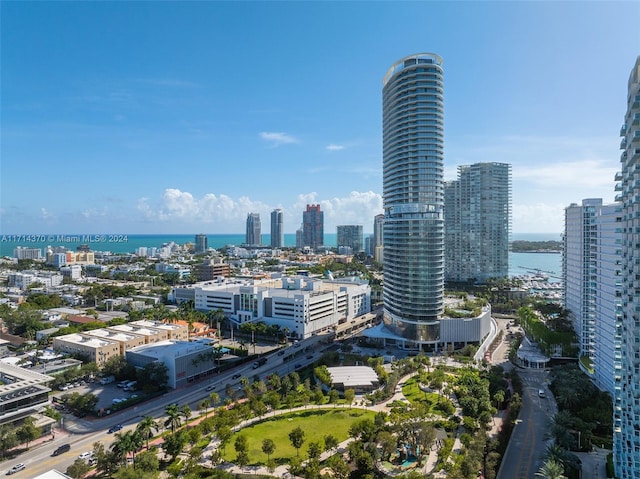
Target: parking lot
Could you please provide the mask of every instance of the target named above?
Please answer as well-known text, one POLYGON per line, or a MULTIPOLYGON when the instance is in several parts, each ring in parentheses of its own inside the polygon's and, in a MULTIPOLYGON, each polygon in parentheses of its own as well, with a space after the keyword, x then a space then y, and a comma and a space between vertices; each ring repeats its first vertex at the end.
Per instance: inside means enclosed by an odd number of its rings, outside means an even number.
MULTIPOLYGON (((61 399, 66 394, 77 393, 81 395, 92 393, 98 397, 98 401, 96 410, 102 413, 106 413, 112 408, 114 401, 119 402, 141 395, 141 393, 136 391, 124 391, 123 388, 119 387, 117 382, 104 385, 97 381, 93 382, 86 382, 82 381, 75 383, 68 384, 66 390, 56 390, 54 395, 57 399, 61 399)), ((62 412, 70 412, 59 405, 57 408, 62 412)))

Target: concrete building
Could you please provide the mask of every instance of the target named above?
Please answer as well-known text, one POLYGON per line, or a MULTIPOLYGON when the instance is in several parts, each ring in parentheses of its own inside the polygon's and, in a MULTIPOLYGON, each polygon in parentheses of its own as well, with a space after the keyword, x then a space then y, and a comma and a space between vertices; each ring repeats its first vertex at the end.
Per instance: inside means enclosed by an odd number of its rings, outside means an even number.
POLYGON ((374 216, 373 234, 373 238, 371 247, 372 251, 371 252, 376 262, 383 263, 384 225, 384 214, 374 216))
POLYGON ((297 230, 296 231, 296 248, 301 249, 305 246, 304 243, 304 231, 302 227, 297 230))
POLYGON ((621 319, 618 325, 616 341, 617 343, 616 354, 620 359, 616 363, 614 410, 614 463, 616 476, 620 479, 640 479, 640 287, 638 265, 640 261, 640 183, 639 179, 640 163, 640 56, 637 56, 628 81, 627 106, 624 122, 620 132, 622 138, 620 146, 622 152, 620 181, 616 186, 622 206, 622 269, 621 278, 622 304, 621 319))
POLYGON ((119 345, 119 353, 122 357, 128 349, 141 346, 147 343, 147 339, 145 335, 133 334, 118 329, 104 328, 103 328, 86 331, 86 335, 99 338, 110 341, 116 341, 119 345))
POLYGON ((173 341, 170 340, 131 349, 126 352, 126 361, 137 368, 143 368, 148 364, 158 361, 162 363, 167 367, 168 379, 168 386, 174 389, 180 388, 197 379, 213 374, 216 369, 216 357, 214 349, 207 343, 203 342, 173 341))
POLYGON ((423 53, 405 57, 392 65, 383 78, 383 170, 384 226, 384 280, 383 287, 384 321, 388 329, 421 345, 436 344, 441 340, 440 322, 444 308, 444 197, 443 188, 444 130, 443 69, 441 56, 429 53, 423 53))
POLYGON ((9 287, 15 287, 23 291, 27 289, 35 283, 40 283, 45 289, 61 285, 63 281, 63 276, 57 272, 45 271, 38 271, 26 270, 22 272, 9 273, 7 277, 9 287))
POLYGON ((337 245, 338 249, 341 247, 346 247, 351 248, 352 253, 356 254, 363 251, 363 225, 337 225, 337 245))
POLYGON ((371 311, 370 288, 367 282, 350 278, 334 280, 319 280, 300 276, 275 279, 257 280, 226 280, 222 282, 196 286, 190 289, 194 289, 195 309, 202 311, 221 310, 236 325, 254 321, 263 321, 270 325, 276 325, 288 330, 291 336, 297 338, 305 338, 318 333, 331 331, 336 326, 371 311))
POLYGON ((257 213, 249 213, 247 217, 246 226, 246 239, 245 243, 249 246, 261 246, 261 226, 260 215, 257 213))
POLYGON ((284 215, 282 209, 276 209, 271 212, 271 215, 270 244, 272 248, 280 248, 284 247, 284 215))
POLYGON ((338 391, 344 394, 345 390, 352 389, 358 394, 364 394, 372 392, 379 387, 379 379, 374 369, 367 366, 342 366, 340 367, 331 367, 327 368, 331 377, 332 383, 332 387, 338 391))
POLYGON ((121 348, 120 343, 116 340, 112 340, 104 339, 98 336, 94 336, 81 333, 74 333, 53 338, 53 349, 60 352, 65 352, 71 354, 78 354, 84 357, 90 362, 94 362, 101 368, 106 361, 113 357, 121 356, 121 348))
POLYGON ((128 323, 127 324, 133 327, 153 329, 160 331, 167 335, 167 340, 181 341, 185 341, 189 339, 188 327, 174 323, 169 323, 160 321, 148 320, 139 320, 128 323))
POLYGON ((69 277, 72 281, 80 280, 82 277, 82 266, 77 264, 73 264, 68 266, 64 266, 59 269, 60 273, 65 277, 69 277))
POLYGON ((195 244, 194 251, 196 254, 200 254, 206 252, 208 248, 208 240, 207 235, 203 234, 196 234, 195 237, 195 244))
POLYGON ((468 165, 458 167, 458 179, 445 183, 444 217, 445 221, 445 280, 455 282, 469 282, 485 283, 488 279, 509 277, 509 241, 511 218, 511 164, 491 162, 468 165))
POLYGON ((127 323, 122 325, 110 326, 107 330, 127 335, 142 337, 144 340, 144 344, 152 344, 168 340, 169 336, 168 332, 165 330, 157 328, 152 328, 138 325, 134 323, 127 323))
POLYGON ((596 340, 593 360, 595 384, 598 388, 615 396, 615 375, 616 327, 621 315, 621 240, 622 236, 621 225, 621 204, 611 204, 600 207, 598 217, 597 246, 595 253, 595 267, 598 274, 595 295, 595 336, 596 340))
POLYGON ((324 244, 324 213, 322 212, 319 204, 315 205, 307 205, 306 209, 303 213, 303 246, 309 247, 313 249, 317 249, 324 244))
POLYGON ((40 260, 42 257, 42 250, 39 248, 31 248, 27 247, 17 246, 14 250, 14 257, 20 260, 40 260))
POLYGON ((618 203, 603 205, 601 199, 584 199, 581 205, 573 204, 565 209, 565 224, 563 261, 564 307, 568 312, 578 339, 580 355, 589 357, 592 361, 593 371, 583 367, 583 371, 591 377, 598 388, 615 396, 615 377, 617 376, 615 362, 616 354, 616 328, 621 319, 622 289, 622 205, 618 203))
POLYGON ((87 357, 89 361, 94 361, 100 366, 112 356, 124 356, 127 351, 136 347, 168 340, 185 341, 189 339, 188 327, 184 325, 148 320, 140 320, 117 326, 92 330, 82 333, 75 333, 53 338, 53 350, 72 354, 77 353, 87 357))
POLYGON ((595 325, 596 317, 595 313, 597 274, 595 267, 597 249, 598 213, 602 205, 602 199, 584 199, 581 205, 572 204, 565 209, 565 222, 563 264, 564 302, 564 307, 568 312, 578 339, 581 356, 594 357, 596 340, 595 331, 595 325))
POLYGON ((231 274, 231 269, 230 265, 224 262, 223 258, 219 257, 215 257, 204 261, 200 264, 194 266, 194 273, 198 281, 209 281, 214 280, 220 277, 229 277, 231 274))
POLYGON ((20 425, 26 417, 33 416, 36 420, 36 425, 42 429, 44 433, 48 433, 55 420, 39 415, 38 411, 50 402, 48 395, 52 390, 47 385, 53 380, 50 376, 17 366, 8 364, 0 361, 0 426, 5 424, 20 425))

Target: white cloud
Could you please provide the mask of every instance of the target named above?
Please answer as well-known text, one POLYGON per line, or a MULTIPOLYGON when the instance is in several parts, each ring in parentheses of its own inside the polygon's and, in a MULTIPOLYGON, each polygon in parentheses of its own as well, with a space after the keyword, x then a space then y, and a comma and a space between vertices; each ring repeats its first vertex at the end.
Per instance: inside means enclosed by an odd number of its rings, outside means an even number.
POLYGON ((46 208, 42 207, 40 211, 42 220, 47 221, 55 220, 57 218, 56 217, 53 213, 49 212, 46 208))
POLYGON ((263 235, 269 233, 269 214, 276 208, 283 208, 285 215, 285 232, 292 233, 301 226, 303 212, 308 204, 320 204, 325 217, 325 233, 335 233, 336 225, 345 224, 361 224, 366 232, 372 231, 373 216, 382 212, 382 196, 372 191, 362 192, 352 191, 348 196, 325 199, 320 198, 316 192, 303 193, 298 195, 293 204, 271 206, 244 196, 235 199, 223 194, 218 195, 210 193, 198 198, 194 197, 191 193, 168 187, 161 197, 154 201, 148 198, 142 198, 138 200, 137 208, 146 221, 163 223, 169 227, 179 226, 186 228, 198 229, 204 226, 210 231, 218 233, 239 233, 245 231, 247 213, 253 212, 261 215, 263 235))
POLYGON ((261 132, 259 135, 262 139, 271 143, 271 146, 275 147, 286 144, 298 143, 300 141, 292 136, 286 133, 280 132, 261 132))
POLYGON ((561 233, 564 229, 564 208, 569 204, 559 203, 552 204, 552 203, 539 202, 534 204, 513 203, 512 208, 512 231, 518 233, 561 233))
POLYGON ((614 176, 617 170, 616 165, 609 161, 594 158, 581 160, 556 163, 540 164, 529 166, 518 166, 512 169, 514 181, 525 180, 546 187, 556 187, 587 188, 592 189, 607 188, 613 192, 614 176))
POLYGON ((345 147, 346 146, 335 144, 330 144, 325 148, 329 151, 339 151, 344 149, 345 147))

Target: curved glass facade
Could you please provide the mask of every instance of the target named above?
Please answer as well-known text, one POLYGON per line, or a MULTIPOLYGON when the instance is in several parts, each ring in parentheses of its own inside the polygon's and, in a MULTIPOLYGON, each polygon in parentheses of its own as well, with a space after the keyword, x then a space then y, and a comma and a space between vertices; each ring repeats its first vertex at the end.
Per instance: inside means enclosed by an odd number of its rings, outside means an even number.
POLYGON ((443 218, 444 198, 443 165, 444 131, 442 58, 435 54, 423 53, 403 58, 390 68, 383 79, 383 190, 385 215, 384 226, 384 272, 383 295, 385 324, 396 333, 421 343, 437 343, 440 337, 439 322, 443 312, 444 274, 444 222, 443 218))

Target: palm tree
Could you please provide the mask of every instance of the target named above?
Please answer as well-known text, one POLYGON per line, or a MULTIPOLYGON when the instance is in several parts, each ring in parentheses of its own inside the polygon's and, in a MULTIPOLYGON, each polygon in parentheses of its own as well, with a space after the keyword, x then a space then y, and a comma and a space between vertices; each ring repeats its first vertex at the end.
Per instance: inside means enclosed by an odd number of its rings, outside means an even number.
POLYGON ((170 427, 173 434, 176 428, 180 427, 182 423, 181 421, 182 413, 177 403, 172 403, 165 407, 165 412, 168 416, 164 423, 164 427, 170 427))
POLYGON ((568 479, 564 474, 564 469, 563 464, 552 459, 547 459, 543 464, 539 471, 535 473, 536 476, 541 477, 545 479, 568 479))
POLYGON ((146 449, 149 450, 149 440, 153 435, 153 431, 158 432, 159 428, 158 424, 153 417, 149 416, 145 416, 141 422, 137 424, 136 430, 146 442, 146 449))
POLYGON ((210 406, 214 408, 220 403, 220 395, 216 392, 211 392, 209 396, 209 398, 210 406))
POLYGON ((201 413, 204 411, 205 417, 208 417, 208 409, 210 405, 210 401, 209 398, 204 399, 198 403, 198 408, 201 413))
POLYGON ((115 433, 115 440, 111 446, 111 451, 117 456, 119 460, 125 463, 129 453, 132 453, 134 469, 135 467, 135 454, 137 450, 139 450, 144 440, 137 430, 135 431, 130 430, 123 433, 115 433))

